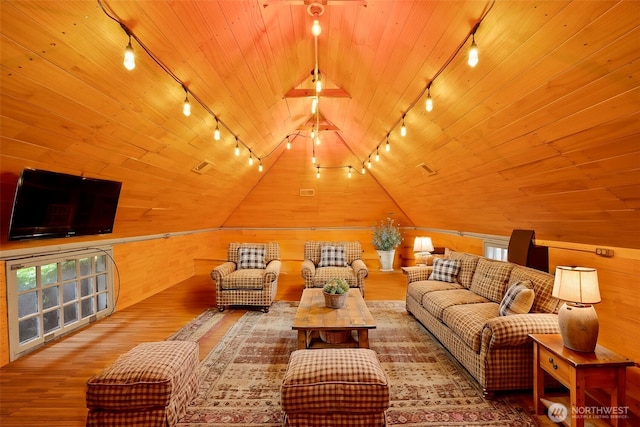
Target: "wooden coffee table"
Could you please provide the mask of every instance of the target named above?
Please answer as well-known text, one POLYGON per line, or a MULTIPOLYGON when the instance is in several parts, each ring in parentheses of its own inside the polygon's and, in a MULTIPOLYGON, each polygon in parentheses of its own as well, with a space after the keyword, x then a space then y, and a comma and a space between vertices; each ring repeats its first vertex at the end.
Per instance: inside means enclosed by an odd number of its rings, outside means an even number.
POLYGON ((352 347, 369 348, 368 330, 376 328, 374 320, 358 289, 350 289, 344 308, 336 309, 326 307, 321 288, 308 288, 303 290, 302 297, 293 322, 292 329, 298 331, 298 349, 330 347, 352 347), (357 340, 350 339, 345 342, 336 343, 324 342, 319 337, 321 332, 328 332, 332 333, 346 331, 350 334, 351 331, 357 331, 357 340))

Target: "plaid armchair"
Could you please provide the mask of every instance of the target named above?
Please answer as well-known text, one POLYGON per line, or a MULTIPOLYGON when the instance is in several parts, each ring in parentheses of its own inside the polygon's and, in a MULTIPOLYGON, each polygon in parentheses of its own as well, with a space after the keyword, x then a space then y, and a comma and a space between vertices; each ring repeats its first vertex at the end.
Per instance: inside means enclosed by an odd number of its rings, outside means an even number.
POLYGON ((340 241, 336 242, 322 241, 307 241, 304 246, 304 259, 301 270, 301 274, 305 281, 305 288, 322 287, 330 278, 342 278, 346 280, 350 287, 358 288, 364 297, 365 279, 368 275, 368 269, 362 258, 362 248, 359 241, 340 241))
POLYGON ((228 261, 215 268, 211 272, 211 277, 214 281, 216 286, 216 302, 219 310, 224 311, 225 307, 230 305, 247 306, 261 306, 264 313, 268 312, 269 308, 275 297, 277 289, 277 282, 281 267, 280 254, 280 248, 278 242, 260 243, 240 243, 234 242, 229 244, 228 251, 228 261))

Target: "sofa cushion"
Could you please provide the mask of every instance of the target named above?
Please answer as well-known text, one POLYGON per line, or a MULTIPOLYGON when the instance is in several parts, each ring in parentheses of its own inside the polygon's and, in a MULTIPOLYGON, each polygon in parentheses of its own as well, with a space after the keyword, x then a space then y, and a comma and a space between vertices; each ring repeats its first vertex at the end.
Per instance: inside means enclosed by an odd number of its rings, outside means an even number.
POLYGON ((535 294, 533 305, 530 311, 540 313, 557 313, 562 302, 556 298, 552 297, 552 293, 554 282, 554 276, 545 272, 517 265, 513 269, 509 281, 509 285, 525 280, 531 280, 535 294))
POLYGON ((313 278, 313 283, 314 287, 322 287, 325 283, 331 279, 336 278, 341 278, 346 280, 350 287, 357 287, 357 279, 353 272, 353 268, 349 266, 346 267, 320 267, 316 268, 315 272, 315 276, 313 278))
POLYGON ((476 268, 478 260, 481 258, 480 256, 471 254, 453 251, 449 251, 449 258, 452 259, 460 261, 460 271, 457 277, 457 282, 464 286, 467 289, 471 287, 472 280, 474 272, 476 268))
POLYGON ((507 262, 490 260, 485 258, 480 258, 477 265, 474 273, 470 290, 484 297, 493 302, 500 303, 506 290, 506 286, 509 280, 511 271, 515 265, 507 262))
POLYGON ((321 247, 320 260, 317 267, 346 267, 347 265, 345 246, 340 246, 326 245, 321 247))
POLYGON ((239 258, 238 269, 266 269, 265 258, 265 248, 249 247, 240 247, 238 250, 239 254, 239 258))
POLYGON ((228 290, 236 290, 240 289, 255 290, 261 290, 264 286, 264 271, 259 269, 239 269, 224 277, 221 284, 221 289, 228 290))
POLYGON ((433 270, 428 280, 442 281, 443 282, 455 283, 458 274, 460 269, 460 264, 457 260, 443 259, 435 259, 433 266, 433 270))
POLYGON ((502 300, 499 307, 499 312, 500 316, 528 313, 532 307, 535 295, 532 284, 530 280, 527 280, 518 282, 509 287, 502 300))
POLYGON ((443 312, 446 308, 456 305, 463 304, 470 304, 488 302, 487 299, 472 292, 466 289, 455 289, 451 290, 435 291, 424 295, 422 301, 422 305, 436 318, 441 320, 443 312))
POLYGON ((477 353, 480 352, 482 333, 484 326, 488 320, 498 316, 498 304, 493 302, 485 302, 487 303, 462 304, 449 307, 443 311, 442 320, 460 339, 477 353))
POLYGON ((440 282, 440 281, 423 280, 423 281, 412 282, 408 285, 407 290, 407 294, 420 303, 422 303, 424 294, 435 291, 443 290, 456 289, 460 289, 462 288, 459 284, 455 283, 440 282))

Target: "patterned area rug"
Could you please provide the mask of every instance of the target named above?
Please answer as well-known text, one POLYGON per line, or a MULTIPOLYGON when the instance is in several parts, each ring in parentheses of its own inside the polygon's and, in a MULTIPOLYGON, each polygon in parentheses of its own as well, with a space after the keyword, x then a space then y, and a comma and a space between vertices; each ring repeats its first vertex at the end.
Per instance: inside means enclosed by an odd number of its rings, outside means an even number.
MULTIPOLYGON (((485 400, 478 384, 418 322, 406 312, 404 301, 367 301, 378 327, 369 334, 371 348, 377 352, 379 359, 389 378, 391 390, 391 406, 387 413, 388 425, 429 426, 538 426, 537 422, 516 402, 501 394, 492 400, 485 400)), ((248 312, 234 325, 220 342, 201 363, 201 382, 198 394, 188 409, 187 414, 178 425, 182 427, 265 426, 281 426, 283 417, 279 401, 279 389, 291 352, 297 348, 297 333, 290 328, 298 302, 275 302, 268 313, 248 312)), ((192 341, 194 336, 202 336, 217 316, 217 311, 209 310, 171 338, 192 341)))

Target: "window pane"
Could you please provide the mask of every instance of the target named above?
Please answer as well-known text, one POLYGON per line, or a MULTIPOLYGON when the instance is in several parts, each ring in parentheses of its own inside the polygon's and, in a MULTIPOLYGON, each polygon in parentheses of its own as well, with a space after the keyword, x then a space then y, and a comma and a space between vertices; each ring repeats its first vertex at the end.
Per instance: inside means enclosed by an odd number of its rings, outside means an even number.
POLYGON ((93 314, 94 313, 93 304, 93 298, 88 298, 81 301, 81 309, 82 315, 80 317, 85 318, 93 314))
POLYGON ((67 260, 62 262, 62 276, 63 280, 67 280, 72 279, 76 277, 76 260, 67 260))
POLYGON ((27 268, 21 268, 17 270, 17 285, 18 291, 23 291, 35 288, 36 286, 36 267, 29 267, 27 268))
POLYGON ((96 277, 97 283, 97 290, 98 292, 105 291, 107 288, 107 275, 105 274, 101 274, 96 277))
POLYGON ((99 312, 108 308, 107 302, 108 304, 107 293, 103 293, 98 295, 96 299, 97 301, 97 308, 99 312))
POLYGON ((89 275, 91 272, 91 262, 92 258, 82 258, 79 260, 80 264, 80 275, 83 276, 89 275))
POLYGON ((81 289, 81 297, 87 296, 93 293, 93 278, 84 278, 86 279, 81 279, 80 285, 81 289))
POLYGON ((37 317, 33 317, 31 318, 19 321, 19 340, 21 344, 25 342, 39 337, 39 323, 37 317))
POLYGON ((38 292, 30 292, 25 294, 18 296, 18 317, 21 318, 38 312, 38 292))
POLYGON ((96 272, 102 272, 106 271, 106 255, 102 255, 100 256, 96 256, 96 272))
POLYGON ((43 314, 43 318, 44 334, 47 334, 55 330, 60 328, 60 319, 59 310, 52 310, 54 311, 47 312, 43 314))
POLYGON ((67 303, 69 302, 77 299, 77 293, 76 282, 71 282, 63 285, 63 303, 67 303))
POLYGON ((42 290, 43 295, 43 309, 51 308, 59 305, 59 288, 56 286, 48 288, 42 290))
POLYGON ((78 313, 77 304, 75 303, 71 304, 64 307, 64 324, 65 326, 78 320, 78 313))
POLYGON ((44 286, 58 282, 57 272, 58 273, 58 263, 52 263, 50 264, 44 265, 40 267, 41 279, 43 287, 44 286))

